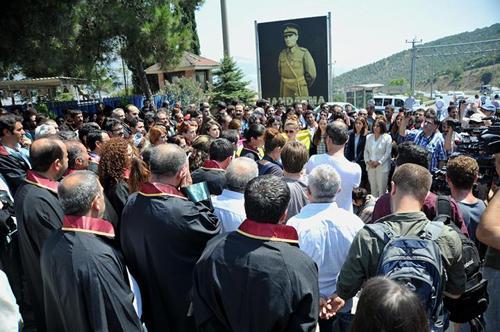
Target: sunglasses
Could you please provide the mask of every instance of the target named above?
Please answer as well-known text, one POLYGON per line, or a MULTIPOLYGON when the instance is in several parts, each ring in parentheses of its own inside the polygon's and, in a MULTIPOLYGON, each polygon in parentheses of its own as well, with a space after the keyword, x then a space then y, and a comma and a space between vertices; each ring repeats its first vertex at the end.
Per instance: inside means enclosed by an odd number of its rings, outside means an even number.
POLYGON ((295 130, 285 130, 285 133, 289 134, 290 133, 295 133, 295 130))

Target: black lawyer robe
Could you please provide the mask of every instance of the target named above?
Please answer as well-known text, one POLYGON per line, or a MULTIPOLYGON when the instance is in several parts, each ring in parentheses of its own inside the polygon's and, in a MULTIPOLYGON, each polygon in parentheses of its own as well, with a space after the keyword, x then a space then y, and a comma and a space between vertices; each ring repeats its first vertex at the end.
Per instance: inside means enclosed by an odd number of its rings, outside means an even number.
POLYGON ((319 292, 317 267, 310 257, 309 257, 298 248, 298 236, 294 228, 290 226, 258 223, 247 219, 242 223, 237 231, 220 235, 209 241, 194 270, 193 297, 193 310, 198 331, 215 331, 219 332, 232 331, 242 332, 315 331, 319 313, 319 292))
POLYGON ((196 170, 191 174, 193 183, 207 182, 208 189, 211 195, 220 195, 225 187, 226 181, 225 174, 226 174, 225 170, 221 168, 219 164, 215 161, 211 160, 207 160, 203 165, 203 166, 196 170))
MULTIPOLYGON (((105 203, 105 210, 102 219, 109 221, 113 226, 116 232, 117 233, 118 233, 119 227, 119 223, 121 216, 121 214, 119 217, 113 206, 111 202, 107 197, 108 196, 104 195, 105 203)), ((67 171, 66 176, 75 172, 77 172, 80 170, 76 170, 72 169, 67 171)), ((123 204, 124 205, 126 201, 126 198, 123 204)), ((90 170, 90 167, 86 170, 90 170)), ((127 189, 128 191, 128 186, 127 189)))
POLYGON ((29 170, 25 182, 19 188, 14 198, 15 210, 18 226, 20 252, 23 269, 26 275, 28 290, 30 289, 33 308, 37 322, 38 331, 45 331, 43 289, 40 268, 40 255, 44 244, 47 238, 56 230, 61 228, 64 213, 57 197, 57 188, 58 182, 44 178, 29 170))
POLYGON ((128 284, 128 278, 122 255, 114 239, 114 232, 113 227, 107 220, 87 217, 65 216, 62 229, 55 232, 48 238, 43 249, 40 262, 45 296, 45 313, 48 331, 88 332, 99 331, 141 331, 141 323, 133 306, 133 295, 128 284))
POLYGON ((138 192, 131 195, 124 209, 122 217, 120 242, 127 266, 140 287, 143 306, 143 319, 149 332, 190 332, 195 330, 193 317, 187 317, 190 300, 190 294, 194 266, 201 254, 207 241, 220 232, 220 225, 216 216, 206 207, 200 203, 194 203, 186 199, 184 195, 174 187, 158 183, 145 183, 138 192))

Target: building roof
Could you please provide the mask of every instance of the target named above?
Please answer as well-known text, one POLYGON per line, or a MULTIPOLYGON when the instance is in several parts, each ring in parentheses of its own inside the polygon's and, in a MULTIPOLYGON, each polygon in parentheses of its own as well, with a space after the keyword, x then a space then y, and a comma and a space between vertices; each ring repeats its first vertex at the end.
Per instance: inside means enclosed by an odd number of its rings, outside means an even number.
POLYGON ((167 68, 162 68, 161 64, 157 63, 149 67, 145 70, 146 74, 156 74, 164 72, 173 72, 191 70, 202 70, 213 69, 219 67, 220 63, 201 56, 199 56, 189 52, 184 52, 179 62, 175 67, 167 68))
POLYGON ((16 90, 31 88, 50 87, 55 87, 63 85, 88 84, 90 81, 86 79, 66 77, 61 76, 59 77, 50 77, 29 79, 15 80, 6 80, 0 81, 0 89, 9 91, 16 90))
POLYGON ((372 89, 382 87, 385 85, 383 84, 374 83, 370 84, 361 84, 352 86, 348 89, 372 89))

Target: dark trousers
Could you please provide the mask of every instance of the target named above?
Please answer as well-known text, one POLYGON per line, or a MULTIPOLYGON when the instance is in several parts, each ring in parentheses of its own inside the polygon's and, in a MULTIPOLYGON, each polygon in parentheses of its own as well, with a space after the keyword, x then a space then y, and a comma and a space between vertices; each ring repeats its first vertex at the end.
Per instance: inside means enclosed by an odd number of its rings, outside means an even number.
POLYGON ((354 315, 348 313, 339 312, 336 316, 328 320, 323 319, 319 319, 318 324, 319 322, 319 328, 320 332, 347 332, 350 330, 350 326, 353 319, 354 315))

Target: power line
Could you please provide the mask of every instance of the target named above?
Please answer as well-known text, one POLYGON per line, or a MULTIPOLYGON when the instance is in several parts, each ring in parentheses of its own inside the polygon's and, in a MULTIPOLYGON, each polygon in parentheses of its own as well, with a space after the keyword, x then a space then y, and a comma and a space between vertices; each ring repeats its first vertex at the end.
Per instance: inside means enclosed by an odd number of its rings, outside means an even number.
POLYGON ((416 65, 416 55, 417 51, 416 44, 418 44, 422 43, 422 39, 418 40, 417 40, 415 36, 411 41, 406 40, 405 42, 407 43, 411 43, 412 45, 412 49, 411 70, 411 75, 410 79, 411 89, 411 94, 413 97, 415 93, 416 65))

